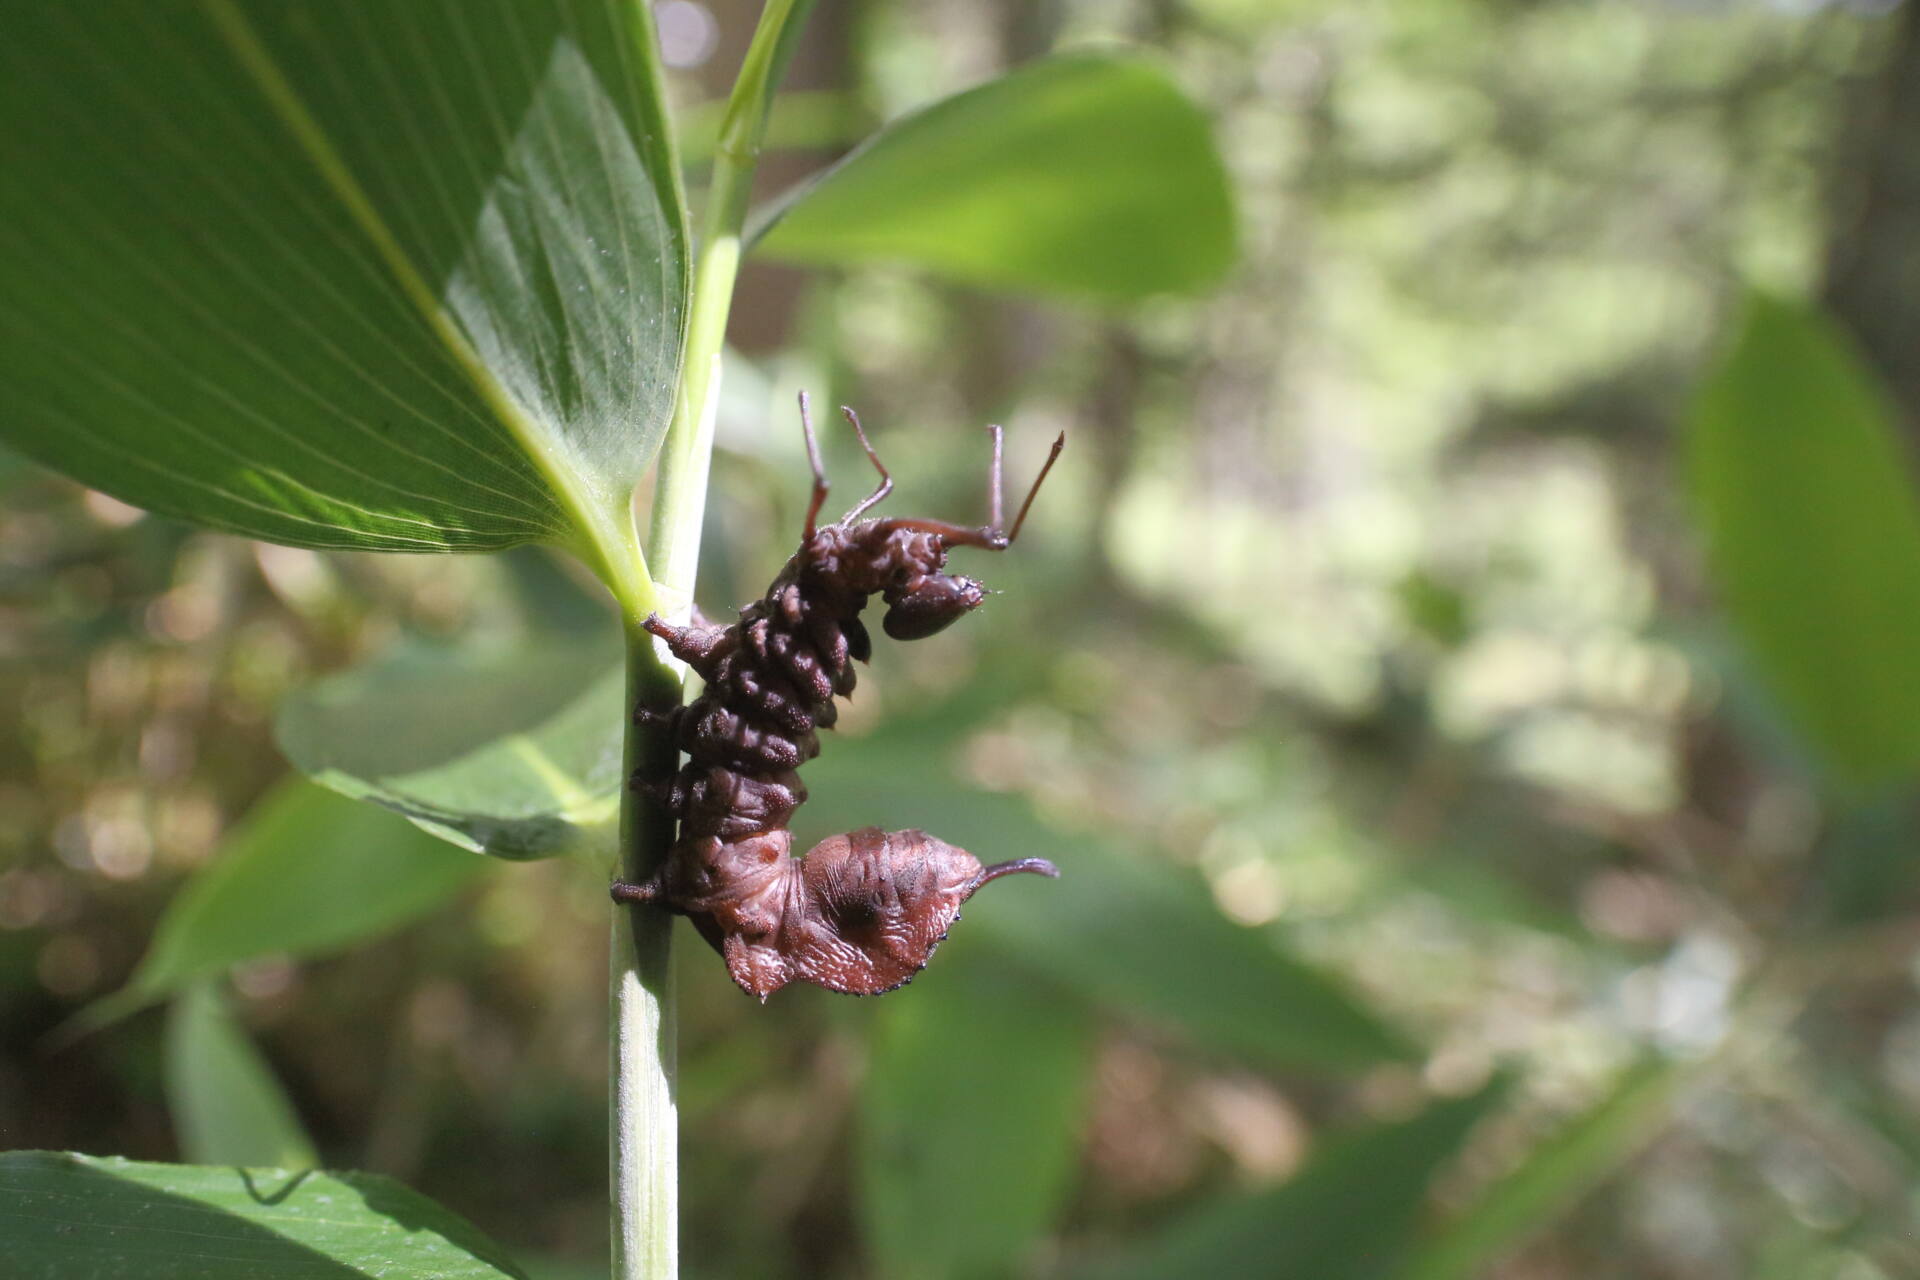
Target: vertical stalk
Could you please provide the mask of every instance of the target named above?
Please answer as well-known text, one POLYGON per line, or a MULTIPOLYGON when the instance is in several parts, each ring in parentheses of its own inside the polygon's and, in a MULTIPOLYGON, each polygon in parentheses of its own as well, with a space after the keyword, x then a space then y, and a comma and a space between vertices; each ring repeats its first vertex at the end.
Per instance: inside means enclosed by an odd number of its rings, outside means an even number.
MULTIPOLYGON (((614 907, 610 959, 610 1171, 614 1280, 670 1280, 678 1274, 677 1111, 674 1080, 677 1054, 677 1030, 672 999, 671 916, 657 907, 614 907)), ((621 799, 619 879, 635 882, 651 875, 673 838, 672 819, 629 791, 621 799)), ((650 636, 631 615, 624 618, 627 660, 626 706, 670 704, 680 697, 679 676, 656 657, 650 636)), ((644 767, 656 776, 672 765, 673 749, 660 735, 629 726, 625 732, 624 776, 644 767)))
MULTIPOLYGON (((742 230, 771 98, 812 0, 768 0, 730 96, 714 164, 695 267, 687 339, 673 417, 660 454, 647 549, 664 613, 684 621, 693 597, 725 331, 742 249, 742 230)), ((677 1117, 674 1086, 676 1027, 672 998, 671 916, 658 906, 632 906, 614 909, 610 983, 611 1019, 610 1164, 614 1280, 675 1280, 678 1274, 677 1117)), ((675 823, 655 804, 629 791, 622 799, 620 879, 638 882, 656 873, 671 844, 675 823)), ((666 706, 680 700, 683 671, 660 651, 631 607, 626 617, 628 705, 666 706)), ((628 728, 624 753, 626 769, 664 777, 678 761, 675 746, 660 733, 628 728)))
POLYGON ((720 378, 720 357, 742 250, 742 232, 773 93, 812 0, 768 0, 728 102, 715 152, 695 270, 687 346, 673 419, 662 449, 648 545, 648 556, 679 612, 690 604, 720 378))

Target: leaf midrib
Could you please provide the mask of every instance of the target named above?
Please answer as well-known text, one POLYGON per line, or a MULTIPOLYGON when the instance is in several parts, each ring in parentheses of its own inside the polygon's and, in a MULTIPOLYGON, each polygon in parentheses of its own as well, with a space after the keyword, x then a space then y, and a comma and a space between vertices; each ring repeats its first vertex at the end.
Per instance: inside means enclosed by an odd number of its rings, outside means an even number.
POLYGON ((395 282, 492 413, 508 431, 543 478, 585 545, 576 547, 626 602, 649 599, 651 588, 630 516, 624 520, 592 499, 579 475, 562 461, 571 452, 500 383, 442 305, 386 223, 323 128, 299 96, 235 0, 201 0, 199 5, 232 56, 256 87, 393 276, 395 282))

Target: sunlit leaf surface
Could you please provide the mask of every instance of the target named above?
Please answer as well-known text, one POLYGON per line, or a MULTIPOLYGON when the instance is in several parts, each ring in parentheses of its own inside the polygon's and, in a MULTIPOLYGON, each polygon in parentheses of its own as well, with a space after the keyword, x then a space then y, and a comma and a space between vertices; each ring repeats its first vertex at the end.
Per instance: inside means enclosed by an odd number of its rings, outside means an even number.
POLYGON ((34 0, 10 6, 0 54, 0 131, 7 139, 7 181, 0 184, 0 435, 32 456, 131 503, 236 532, 303 546, 419 550, 470 549, 573 539, 585 528, 617 541, 630 493, 663 433, 679 356, 688 252, 654 72, 646 7, 598 0, 287 4, 261 0, 102 0, 82 7, 34 0))
POLYGON ((1205 117, 1158 66, 1142 57, 1076 54, 1045 59, 896 121, 817 180, 783 197, 761 220, 772 224, 757 248, 767 255, 807 264, 888 261, 918 264, 964 281, 1017 290, 1118 301, 1159 293, 1196 291, 1220 282, 1235 256, 1234 220, 1227 179, 1205 117))

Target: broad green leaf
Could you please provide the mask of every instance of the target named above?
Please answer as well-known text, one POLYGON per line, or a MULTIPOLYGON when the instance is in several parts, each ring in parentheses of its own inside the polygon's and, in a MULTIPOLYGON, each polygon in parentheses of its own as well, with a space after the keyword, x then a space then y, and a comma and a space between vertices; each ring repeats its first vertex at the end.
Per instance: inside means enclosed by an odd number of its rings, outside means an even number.
POLYGON ((1498 1080, 1474 1095, 1435 1103, 1408 1120, 1378 1125, 1335 1138, 1289 1181, 1270 1191, 1210 1202, 1172 1226, 1130 1258, 1081 1272, 1085 1280, 1158 1280, 1178 1276, 1258 1276, 1274 1280, 1373 1280, 1390 1275, 1406 1253, 1434 1179, 1503 1091, 1498 1080))
POLYGON ((409 823, 378 808, 349 801, 308 783, 290 780, 264 799, 226 841, 218 857, 174 898, 128 988, 105 1003, 135 1007, 234 964, 270 955, 308 956, 334 950, 392 928, 441 904, 484 872, 491 864, 447 846, 409 823))
POLYGON ((0 1229, 6 1275, 54 1280, 364 1280, 497 1280, 525 1276, 495 1244, 458 1216, 398 1183, 377 1175, 161 1164, 51 1152, 0 1153, 0 1229))
POLYGON ((496 651, 411 645, 379 661, 321 680, 282 700, 276 726, 279 743, 294 765, 331 789, 393 809, 462 848, 515 859, 551 856, 610 840, 623 778, 620 734, 626 718, 619 633, 610 626, 597 633, 540 638, 496 651))
POLYGON ((169 1012, 165 1041, 165 1082, 170 1110, 182 1154, 193 1163, 312 1169, 319 1162, 291 1104, 263 1057, 231 1013, 216 981, 204 980, 189 984, 174 1001, 169 1012))
POLYGON ((1222 915, 1193 875, 1117 848, 1114 841, 1063 832, 1041 822, 1024 799, 943 782, 944 765, 935 751, 891 749, 885 734, 840 744, 809 767, 810 802, 795 819, 803 840, 865 825, 923 828, 990 861, 1041 854, 1060 865, 1061 879, 1050 883, 1024 877, 994 884, 969 904, 959 929, 977 933, 1004 956, 1116 1012, 1177 1030, 1205 1047, 1290 1066, 1342 1072, 1413 1055, 1406 1041, 1324 972, 1288 953, 1272 934, 1240 926, 1222 915))
POLYGON ((1536 1145, 1510 1174, 1490 1186, 1475 1202, 1422 1245, 1408 1266, 1396 1274, 1400 1280, 1472 1280, 1533 1234, 1547 1229, 1561 1212, 1648 1141, 1668 1111, 1675 1090, 1703 1060, 1652 1059, 1625 1071, 1606 1097, 1536 1145))
POLYGON ((230 531, 302 546, 414 551, 487 549, 540 540, 631 547, 630 495, 666 428, 684 326, 688 241, 645 5, 579 0, 289 4, 274 0, 30 0, 10 6, 0 54, 0 132, 8 141, 0 205, 0 435, 32 456, 131 503, 230 531))
POLYGON ((1913 679, 1913 655, 1920 650, 1920 502, 1916 501, 1911 460, 1901 445, 1887 399, 1842 335, 1818 313, 1794 303, 1758 295, 1750 298, 1737 341, 1704 386, 1689 429, 1691 479, 1710 569, 1732 624, 1791 716, 1844 777, 1868 783, 1910 773, 1920 761, 1920 682, 1913 679))
POLYGON ((824 174, 782 198, 757 223, 761 253, 812 265, 886 260, 915 264, 973 284, 1110 301, 1205 289, 1221 281, 1236 255, 1229 182, 1204 115, 1155 63, 1137 56, 1082 52, 1043 60, 894 122, 824 174))
POLYGON ((876 1274, 903 1280, 955 1280, 1016 1274, 1023 1252, 1051 1224, 1070 1185, 1092 1049, 1091 1027, 1061 993, 980 958, 977 948, 957 949, 949 962, 918 979, 912 999, 884 1002, 879 1009, 862 1103, 859 1148, 860 1209, 876 1274))

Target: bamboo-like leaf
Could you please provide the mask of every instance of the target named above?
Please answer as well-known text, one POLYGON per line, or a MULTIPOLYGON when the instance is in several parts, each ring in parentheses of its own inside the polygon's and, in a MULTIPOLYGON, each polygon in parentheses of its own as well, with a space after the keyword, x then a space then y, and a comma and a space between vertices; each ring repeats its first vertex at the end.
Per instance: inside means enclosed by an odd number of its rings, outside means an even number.
POLYGON ((128 987, 80 1014, 81 1025, 98 1025, 235 964, 270 955, 307 956, 333 950, 389 929, 438 905, 485 871, 490 863, 449 847, 393 814, 342 798, 302 780, 284 784, 258 805, 227 840, 218 858, 173 899, 128 987))
POLYGON ((27 0, 11 6, 0 51, 0 135, 7 138, 7 180, 0 184, 0 436, 36 458, 129 502, 219 528, 295 545, 408 551, 486 549, 533 541, 589 544, 604 562, 634 543, 627 504, 669 416, 684 326, 689 250, 645 6, 604 0, 337 0, 321 5, 262 0, 27 0))
POLYGON ((266 1061, 234 1017, 216 981, 206 979, 189 985, 175 1000, 168 1015, 164 1060, 167 1097, 182 1155, 194 1163, 307 1169, 317 1167, 318 1160, 294 1109, 266 1061))
POLYGON ((534 858, 611 843, 621 784, 621 736, 625 723, 620 640, 603 599, 588 594, 547 552, 529 549, 507 553, 496 560, 509 587, 479 637, 454 647, 406 641, 391 653, 306 686, 282 700, 275 725, 281 747, 297 767, 337 792, 391 809, 462 848, 508 858, 534 858))
POLYGON ((963 281, 1017 290, 1112 301, 1205 289, 1221 281, 1235 257, 1234 215, 1226 172, 1202 112, 1156 64, 1139 56, 1079 52, 1036 62, 890 124, 829 171, 783 197, 758 218, 758 252, 812 265, 887 260, 923 266, 963 281))
POLYGON ((622 781, 620 732, 626 718, 619 635, 611 631, 597 637, 550 638, 496 652, 411 646, 378 661, 317 682, 282 700, 276 725, 279 744, 292 762, 316 780, 346 795, 384 805, 465 849, 513 859, 546 857, 610 841, 622 781))
POLYGON ((500 1280, 525 1276, 500 1247, 456 1215, 392 1180, 374 1175, 147 1163, 63 1153, 25 1151, 0 1154, 0 1274, 56 1280, 340 1280, 500 1280))
POLYGON ((960 940, 940 967, 919 979, 912 998, 882 1003, 862 1103, 859 1152, 860 1210, 877 1273, 898 1280, 957 1280, 1018 1274, 1023 1251, 1051 1224, 1070 1185, 1093 1046, 1093 1029, 1083 1011, 1056 989, 1037 984, 960 940))
POLYGON ((1830 322, 1805 306, 1757 295, 1750 299, 1737 340, 1706 384, 1690 424, 1688 445, 1696 506, 1714 579, 1732 622, 1759 670, 1800 728, 1842 775, 1865 783, 1909 775, 1920 762, 1920 682, 1913 679, 1914 654, 1920 651, 1920 514, 1911 459, 1895 431, 1894 414, 1872 375, 1830 322))

